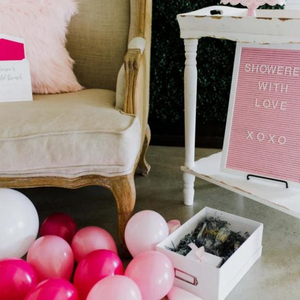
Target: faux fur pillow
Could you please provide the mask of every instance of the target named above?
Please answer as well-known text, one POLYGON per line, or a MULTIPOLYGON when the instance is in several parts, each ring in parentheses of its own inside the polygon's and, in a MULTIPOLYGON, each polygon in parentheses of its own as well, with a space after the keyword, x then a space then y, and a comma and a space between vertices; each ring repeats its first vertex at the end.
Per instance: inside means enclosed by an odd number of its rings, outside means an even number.
POLYGON ((25 39, 27 57, 30 63, 33 92, 43 94, 77 91, 83 89, 77 81, 72 69, 74 61, 70 57, 65 47, 67 28, 71 18, 77 11, 77 7, 76 0, 0 0, 0 33, 23 38, 25 39))

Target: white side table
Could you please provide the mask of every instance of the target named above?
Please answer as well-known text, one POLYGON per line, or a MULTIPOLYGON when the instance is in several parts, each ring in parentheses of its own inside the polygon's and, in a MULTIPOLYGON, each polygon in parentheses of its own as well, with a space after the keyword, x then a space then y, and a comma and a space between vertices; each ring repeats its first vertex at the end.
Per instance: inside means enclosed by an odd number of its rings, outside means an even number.
POLYGON ((184 78, 185 122, 185 165, 181 168, 183 172, 184 188, 184 203, 187 205, 192 205, 194 201, 194 185, 195 177, 201 178, 208 181, 289 214, 300 218, 300 189, 291 188, 287 189, 272 183, 259 182, 254 180, 248 181, 244 178, 223 173, 220 172, 221 153, 215 154, 209 157, 195 161, 195 139, 196 117, 197 79, 197 69, 196 62, 198 39, 205 37, 210 37, 231 40, 241 42, 247 42, 263 44, 278 43, 300 43, 300 10, 257 10, 257 17, 247 17, 247 9, 240 9, 221 6, 212 6, 196 11, 184 14, 179 14, 177 17, 181 32, 181 36, 184 40, 186 60, 184 78), (211 13, 216 10, 221 12, 221 15, 212 15, 211 13))

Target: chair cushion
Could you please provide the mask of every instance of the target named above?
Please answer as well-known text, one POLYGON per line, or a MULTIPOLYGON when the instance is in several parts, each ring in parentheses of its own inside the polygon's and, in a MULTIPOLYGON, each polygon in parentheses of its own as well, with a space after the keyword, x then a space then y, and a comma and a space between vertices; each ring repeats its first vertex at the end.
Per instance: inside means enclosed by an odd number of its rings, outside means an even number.
POLYGON ((35 95, 33 99, 39 101, 6 103, 0 103, 0 176, 5 177, 50 176, 75 177, 90 174, 109 176, 125 175, 131 173, 139 152, 141 131, 138 118, 124 113, 114 107, 115 99, 115 92, 107 90, 92 89, 77 92, 55 95, 35 95))

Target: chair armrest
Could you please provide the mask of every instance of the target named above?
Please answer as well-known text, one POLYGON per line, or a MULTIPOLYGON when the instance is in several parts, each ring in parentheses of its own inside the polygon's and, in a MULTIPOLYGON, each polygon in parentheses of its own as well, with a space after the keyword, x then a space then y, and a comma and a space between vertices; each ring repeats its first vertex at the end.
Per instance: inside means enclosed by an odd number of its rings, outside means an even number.
POLYGON ((134 37, 136 38, 132 39, 128 46, 128 49, 136 49, 140 50, 141 54, 144 52, 146 45, 146 40, 144 38, 140 37, 134 37))
POLYGON ((138 105, 137 100, 138 89, 143 89, 143 80, 138 76, 142 64, 145 60, 143 55, 146 44, 146 40, 140 37, 136 37, 129 43, 127 52, 124 59, 125 73, 125 93, 123 111, 130 114, 137 114, 138 105))

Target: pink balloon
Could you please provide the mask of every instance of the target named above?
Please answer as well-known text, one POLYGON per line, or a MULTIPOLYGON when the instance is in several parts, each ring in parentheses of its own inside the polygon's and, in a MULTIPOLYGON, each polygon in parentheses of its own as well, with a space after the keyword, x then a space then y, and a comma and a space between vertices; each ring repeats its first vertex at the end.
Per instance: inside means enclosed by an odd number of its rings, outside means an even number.
POLYGON ((142 300, 141 292, 135 282, 129 278, 124 276, 115 275, 115 276, 105 278, 94 285, 88 296, 86 300, 142 300))
POLYGON ((33 243, 28 252, 27 256, 27 260, 33 267, 37 275, 39 281, 51 278, 62 278, 68 280, 70 279, 73 270, 74 262, 74 257, 70 245, 63 239, 59 237, 55 236, 49 235, 40 238, 33 243))
POLYGON ((169 234, 173 233, 174 231, 178 229, 181 225, 180 221, 178 220, 174 220, 176 219, 172 220, 171 220, 167 223, 169 231, 169 234))
POLYGON ((174 281, 174 269, 170 260, 168 257, 161 253, 156 251, 149 251, 141 254, 134 258, 130 263, 125 271, 125 275, 135 281, 139 288, 141 292, 143 300, 159 300, 166 296, 172 288, 174 281))
POLYGON ((155 250, 156 245, 163 240, 169 235, 169 231, 167 223, 161 215, 156 212, 150 210, 146 210, 137 213, 130 219, 126 227, 125 232, 125 241, 129 251, 134 258, 139 254, 143 252, 151 250, 155 250))
POLYGON ((117 275, 123 275, 124 271, 122 262, 120 258, 113 252, 109 250, 96 250, 89 254, 84 258, 80 262, 75 272, 74 279, 74 284, 79 294, 80 300, 86 300, 86 298, 93 286, 99 281, 106 277, 117 275))
POLYGON ((116 244, 112 236, 105 230, 99 227, 94 226, 90 226, 80 229, 75 235, 72 241, 71 245, 74 255, 76 262, 78 263, 88 254, 94 251, 103 249, 110 250, 118 254, 116 244))
POLYGON ((77 231, 77 226, 74 220, 68 215, 64 213, 56 213, 51 215, 45 219, 41 226, 40 233, 41 236, 51 235, 55 235, 60 237, 67 241, 70 244, 74 236, 77 231))
POLYGON ((18 259, 4 259, 0 261, 0 299, 11 300, 23 300, 27 293, 33 288, 37 285, 37 278, 35 273, 31 265, 24 260, 18 259))
POLYGON ((202 298, 198 297, 195 295, 184 290, 174 286, 168 294, 168 299, 171 300, 183 300, 181 299, 188 300, 203 300, 202 298))
POLYGON ((63 279, 49 279, 42 282, 36 287, 28 293, 28 294, 24 300, 78 300, 78 294, 74 286, 69 282, 63 279))

